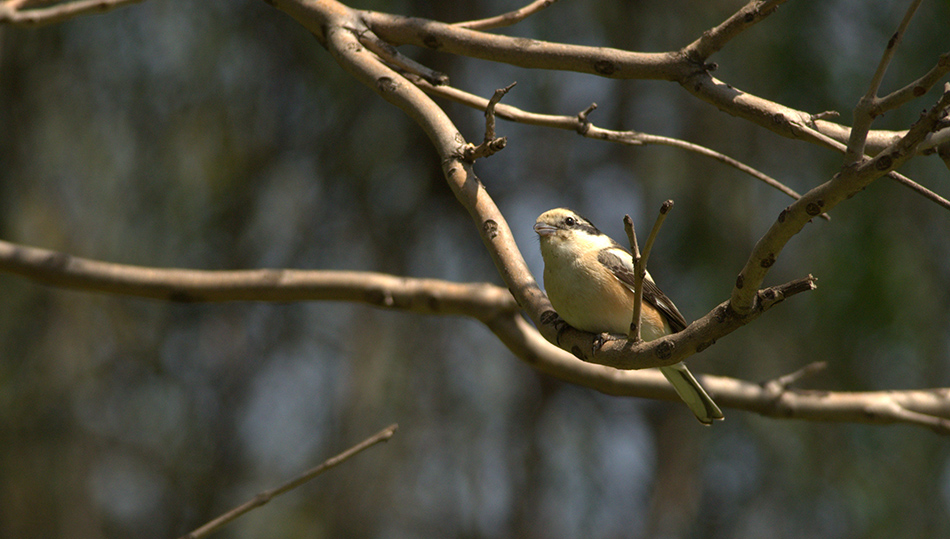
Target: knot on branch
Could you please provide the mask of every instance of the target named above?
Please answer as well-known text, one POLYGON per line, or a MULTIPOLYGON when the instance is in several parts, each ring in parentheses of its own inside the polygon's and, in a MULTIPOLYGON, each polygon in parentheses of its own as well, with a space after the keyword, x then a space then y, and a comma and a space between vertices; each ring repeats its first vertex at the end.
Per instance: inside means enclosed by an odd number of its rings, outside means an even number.
POLYGON ((592 104, 582 111, 577 114, 578 125, 577 128, 577 132, 582 135, 586 135, 589 130, 590 130, 591 124, 588 119, 588 115, 592 112, 597 109, 597 103, 590 103, 592 104))

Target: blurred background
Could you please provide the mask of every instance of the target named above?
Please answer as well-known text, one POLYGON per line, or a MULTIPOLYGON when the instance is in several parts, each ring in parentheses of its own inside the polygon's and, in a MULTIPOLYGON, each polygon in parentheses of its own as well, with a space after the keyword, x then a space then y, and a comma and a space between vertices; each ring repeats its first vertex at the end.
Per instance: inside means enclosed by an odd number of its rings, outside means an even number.
MULTIPOLYGON (((215 537, 728 538, 913 538, 950 536, 950 443, 921 428, 810 423, 771 419, 727 408, 724 422, 702 429, 683 404, 610 397, 549 378, 521 363, 475 320, 423 316, 336 303, 184 305, 56 289, 0 273, 0 537, 176 537, 397 421, 396 437, 224 528, 215 537)), ((39 29, 0 28, 0 239, 117 263, 202 269, 286 268, 359 270, 501 284, 474 226, 448 190, 432 147, 418 126, 340 69, 306 30, 262 1, 152 1, 39 29)), ((758 381, 786 374, 818 359, 829 369, 800 383, 805 387, 856 391, 950 386, 950 213, 888 180, 880 180, 793 238, 769 276, 769 285, 814 273, 820 288, 792 299, 690 361, 691 370, 758 381)), ((509 147, 475 167, 507 218, 536 277, 542 268, 532 227, 537 214, 555 206, 571 206, 620 239, 624 212, 646 231, 663 199, 677 203, 651 257, 651 272, 690 320, 725 300, 751 248, 789 199, 729 167, 673 148, 616 146, 559 131, 499 122, 509 147)), ((804 192, 836 173, 840 155, 779 136, 722 113, 669 82, 609 80, 569 73, 535 71, 405 47, 406 54, 450 75, 453 85, 484 97, 517 80, 504 102, 535 112, 574 115, 596 101, 595 125, 681 138, 733 156, 804 192)), ((907 3, 846 1, 789 3, 716 54, 717 77, 754 94, 813 113, 837 109, 846 123, 907 3)), ((502 34, 647 52, 678 49, 740 8, 742 1, 564 0, 502 34)), ((898 52, 882 89, 894 90, 926 72, 948 48, 949 3, 925 1, 898 52)), ((452 2, 357 0, 351 6, 454 22, 498 14, 515 6, 499 0, 452 2)), ((916 158, 901 171, 945 196, 950 195, 950 174, 938 158, 916 158)), ((904 129, 936 100, 934 92, 876 121, 875 128, 904 129)), ((485 125, 481 112, 442 102, 467 139, 480 140, 485 125)))

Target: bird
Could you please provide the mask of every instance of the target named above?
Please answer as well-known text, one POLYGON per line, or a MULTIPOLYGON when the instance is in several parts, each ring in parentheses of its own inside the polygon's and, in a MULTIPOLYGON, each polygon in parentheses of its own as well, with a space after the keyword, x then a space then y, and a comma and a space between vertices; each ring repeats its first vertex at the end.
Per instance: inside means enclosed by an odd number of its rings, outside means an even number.
MULTIPOLYGON (((632 255, 611 238, 600 231, 587 219, 567 208, 555 208, 541 214, 533 227, 540 240, 540 248, 544 264, 543 279, 548 298, 560 318, 576 329, 593 333, 627 334, 632 320, 635 298, 635 269, 632 255)), ((688 323, 675 305, 657 286, 648 271, 642 282, 641 333, 643 340, 650 341, 685 329, 688 323)), ((658 368, 701 423, 707 425, 724 417, 720 409, 683 363, 658 368)))

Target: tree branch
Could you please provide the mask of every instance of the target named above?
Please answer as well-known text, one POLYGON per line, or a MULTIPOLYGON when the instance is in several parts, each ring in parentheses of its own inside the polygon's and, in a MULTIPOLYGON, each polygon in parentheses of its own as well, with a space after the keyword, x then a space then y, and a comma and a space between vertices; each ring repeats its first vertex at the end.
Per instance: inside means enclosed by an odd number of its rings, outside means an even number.
MULTIPOLYGON (((449 118, 424 92, 380 61, 376 55, 359 45, 356 35, 372 31, 361 25, 360 20, 375 17, 375 12, 357 12, 331 0, 302 4, 297 0, 275 0, 279 8, 289 7, 289 13, 313 32, 320 32, 334 58, 361 82, 404 111, 423 128, 433 143, 442 161, 444 175, 458 201, 469 212, 496 267, 514 298, 549 342, 558 344, 583 359, 619 368, 636 369, 674 364, 711 345, 714 341, 747 323, 776 303, 760 302, 738 316, 729 308, 724 318, 722 305, 683 331, 657 340, 634 345, 626 341, 601 342, 599 336, 556 325, 557 314, 529 271, 504 217, 472 170, 471 164, 463 159, 461 150, 466 142, 449 118)), ((434 23, 442 32, 475 34, 479 33, 434 23)), ((759 292, 767 296, 783 295, 782 286, 759 292)))
MULTIPOLYGON (((712 53, 736 35, 773 11, 780 2, 763 2, 759 11, 754 10, 757 2, 750 3, 717 28, 723 27, 719 32, 712 32, 681 50, 661 53, 645 53, 626 51, 605 47, 589 47, 555 43, 483 33, 440 22, 418 18, 403 17, 377 12, 360 12, 360 16, 379 37, 393 44, 408 44, 452 54, 503 62, 520 67, 572 71, 611 78, 665 80, 677 82, 688 92, 727 113, 751 122, 785 137, 794 138, 820 145, 826 145, 810 132, 792 128, 791 123, 809 124, 816 131, 845 144, 850 136, 850 128, 827 120, 814 120, 812 115, 742 91, 710 75, 707 64, 695 60, 712 53), (751 12, 752 23, 744 22, 751 12)), ((882 130, 868 132, 866 151, 872 156, 906 133, 882 130)), ((927 139, 920 147, 921 151, 934 149, 938 142, 927 139)))
POLYGON ((738 277, 732 294, 731 305, 740 314, 751 312, 755 307, 756 291, 786 243, 812 219, 823 211, 828 211, 844 200, 852 196, 875 180, 901 165, 915 153, 917 147, 927 134, 931 133, 944 119, 950 106, 950 90, 947 90, 933 107, 914 124, 905 136, 872 159, 865 159, 859 164, 845 167, 829 181, 813 189, 781 212, 769 231, 757 243, 750 257, 738 277))
POLYGON ((60 3, 49 7, 25 9, 25 2, 0 2, 0 24, 9 24, 27 26, 37 26, 62 22, 77 16, 93 13, 101 13, 121 6, 144 1, 142 0, 79 0, 60 3))
MULTIPOLYGON (((699 375, 699 380, 710 395, 722 406, 779 419, 796 419, 812 421, 870 424, 907 424, 929 428, 940 434, 950 434, 950 388, 864 392, 815 391, 791 388, 788 383, 757 383, 719 376, 699 375)), ((535 369, 565 381, 590 388, 609 395, 657 399, 677 402, 679 398, 672 387, 658 370, 621 370, 580 360, 568 353, 549 344, 521 317, 510 311, 486 322, 490 330, 517 356, 535 369)), ((800 370, 807 375, 816 371, 812 364, 800 370)), ((801 378, 797 373, 784 377, 801 378)))
MULTIPOLYGON (((0 242, 0 271, 16 274, 54 286, 163 300, 203 302, 232 301, 276 301, 321 300, 359 302, 382 308, 427 314, 468 316, 482 321, 515 356, 541 372, 612 395, 671 400, 679 399, 660 373, 649 370, 630 371, 582 361, 548 342, 523 318, 507 289, 488 284, 461 284, 428 279, 414 279, 364 272, 281 270, 211 271, 134 267, 89 260, 49 251, 0 242)), ((791 391, 777 401, 775 384, 762 385, 724 377, 703 376, 703 384, 722 405, 779 418, 870 423, 899 422, 927 426, 943 433, 947 425, 929 416, 950 417, 950 389, 864 393, 791 391)), ((813 288, 813 280, 805 279, 762 292, 762 304, 765 309, 789 296, 813 288)), ((707 317, 692 324, 684 331, 705 334, 705 326, 715 317, 707 317)), ((724 303, 713 314, 723 312, 724 303)), ((722 323, 730 323, 724 315, 722 323)))
POLYGON ((376 307, 403 310, 424 314, 463 315, 482 320, 496 316, 499 311, 517 310, 518 306, 507 290, 487 283, 456 283, 433 279, 416 279, 369 272, 276 269, 221 271, 156 268, 116 264, 74 257, 63 253, 28 247, 0 241, 0 271, 18 275, 52 286, 177 302, 288 301, 343 301, 368 304, 376 307))
POLYGON ((558 0, 535 0, 526 6, 513 11, 492 17, 478 20, 456 23, 454 24, 462 28, 482 31, 492 29, 510 26, 515 24, 555 3, 558 0))
MULTIPOLYGON (((618 131, 601 128, 596 126, 588 120, 589 113, 596 109, 596 104, 575 116, 566 116, 532 113, 510 105, 498 104, 495 108, 496 115, 501 118, 524 124, 575 131, 588 138, 613 142, 634 146, 661 145, 678 148, 711 158, 745 173, 794 199, 800 198, 800 194, 776 179, 733 158, 700 145, 678 139, 632 131, 618 131)), ((446 98, 458 103, 481 110, 487 106, 488 100, 447 85, 434 85, 419 77, 408 77, 428 94, 446 98)), ((822 214, 823 219, 829 219, 828 214, 822 214)))
POLYGON ((268 503, 274 498, 298 487, 365 450, 382 442, 388 441, 394 434, 398 428, 398 424, 393 424, 356 445, 329 459, 289 481, 275 488, 258 493, 255 497, 223 514, 193 531, 181 537, 181 539, 197 539, 205 537, 225 525, 250 511, 268 503))
POLYGON ((748 28, 764 19, 778 9, 786 0, 774 0, 768 1, 752 0, 721 24, 709 30, 705 31, 701 37, 684 48, 683 52, 686 57, 697 63, 703 63, 716 52, 720 50, 732 39, 740 34, 748 28))
POLYGON ((897 30, 888 42, 877 68, 871 79, 867 93, 859 100, 853 112, 853 124, 845 154, 845 164, 850 165, 858 162, 864 157, 867 134, 876 115, 873 111, 878 105, 878 99, 877 94, 886 71, 907 28, 912 18, 920 4, 922 0, 912 0, 897 30))

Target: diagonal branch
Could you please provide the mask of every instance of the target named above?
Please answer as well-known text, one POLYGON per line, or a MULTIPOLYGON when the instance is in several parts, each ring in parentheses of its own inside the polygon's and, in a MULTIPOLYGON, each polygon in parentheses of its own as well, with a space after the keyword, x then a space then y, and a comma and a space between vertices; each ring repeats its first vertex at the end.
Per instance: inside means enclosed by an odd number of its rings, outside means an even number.
POLYGON ((751 255, 738 277, 732 294, 731 307, 742 315, 754 309, 757 291, 768 271, 788 241, 812 219, 823 211, 829 211, 841 202, 855 194, 875 180, 898 167, 915 154, 917 147, 926 135, 934 131, 944 119, 950 106, 950 89, 948 89, 936 104, 914 124, 905 136, 872 159, 865 159, 859 164, 845 167, 829 181, 813 189, 780 213, 776 221, 755 246, 751 255))
POLYGON ((259 493, 250 500, 230 510, 193 531, 185 535, 180 539, 197 539, 205 537, 225 525, 250 511, 268 503, 274 498, 299 487, 325 472, 377 444, 388 441, 395 433, 398 428, 398 424, 393 424, 361 442, 291 480, 277 487, 259 493))
POLYGON ((912 0, 897 30, 888 42, 877 68, 871 79, 868 90, 864 96, 859 100, 853 112, 853 125, 845 154, 845 164, 849 165, 859 162, 865 154, 866 138, 872 122, 876 115, 874 111, 878 104, 877 94, 886 71, 895 53, 912 18, 920 4, 922 0, 912 0))
POLYGON ((26 26, 37 26, 41 25, 59 23, 77 16, 93 13, 98 14, 124 5, 141 2, 144 0, 77 0, 75 1, 65 2, 42 8, 36 8, 24 9, 25 2, 0 2, 0 24, 10 24, 26 26))
POLYGON ((751 26, 759 22, 777 10, 779 6, 788 0, 772 0, 768 1, 752 0, 718 26, 704 32, 700 38, 685 47, 682 51, 687 58, 697 63, 704 63, 709 57, 723 48, 728 42, 751 26))

